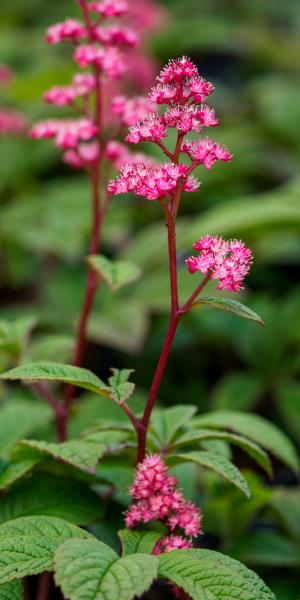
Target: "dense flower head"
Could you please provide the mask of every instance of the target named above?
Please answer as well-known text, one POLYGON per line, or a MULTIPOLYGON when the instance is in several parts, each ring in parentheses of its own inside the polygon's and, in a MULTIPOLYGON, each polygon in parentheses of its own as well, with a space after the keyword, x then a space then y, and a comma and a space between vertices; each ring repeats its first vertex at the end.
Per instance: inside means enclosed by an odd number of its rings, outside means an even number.
POLYGON ((63 22, 59 23, 53 25, 48 28, 46 35, 46 41, 51 44, 56 44, 62 41, 68 41, 77 42, 81 39, 86 37, 86 30, 82 23, 75 19, 67 19, 63 22))
POLYGON ((90 11, 97 13, 103 17, 108 18, 119 17, 123 15, 127 12, 128 8, 127 2, 124 0, 105 0, 101 2, 99 1, 90 2, 88 7, 90 11))
POLYGON ((197 75, 197 76, 192 77, 183 84, 178 85, 177 83, 170 84, 168 83, 159 83, 151 89, 149 96, 150 99, 158 104, 184 104, 191 100, 193 103, 200 102, 204 102, 206 99, 214 90, 213 84, 209 82, 197 75))
POLYGON ((213 165, 216 161, 220 161, 229 162, 232 158, 232 154, 227 150, 225 146, 221 146, 212 140, 208 138, 192 141, 186 141, 182 147, 182 151, 186 152, 190 158, 198 164, 202 164, 206 167, 209 171, 213 165))
POLYGON ((80 141, 87 141, 94 137, 98 132, 97 126, 88 118, 75 119, 77 120, 65 119, 61 120, 57 119, 51 119, 37 123, 32 128, 29 135, 34 139, 45 139, 54 138, 57 146, 64 150, 71 148, 75 148, 80 141))
POLYGON ((82 68, 92 65, 94 65, 101 69, 103 73, 113 79, 119 79, 125 70, 125 63, 122 55, 118 49, 114 47, 103 48, 95 46, 92 44, 82 44, 75 49, 74 59, 77 64, 82 68))
POLYGON ((122 95, 118 95, 113 99, 112 104, 112 112, 120 118, 122 124, 128 127, 130 127, 139 121, 142 121, 149 112, 153 112, 155 110, 155 106, 146 97, 142 96, 137 96, 132 98, 128 98, 122 95))
POLYGON ((183 82, 187 78, 194 77, 198 75, 197 67, 193 64, 191 60, 185 56, 177 59, 170 60, 168 64, 162 69, 157 79, 161 83, 165 83, 170 84, 175 83, 179 83, 183 82))
POLYGON ((155 113, 148 113, 146 117, 143 120, 136 123, 129 128, 129 133, 126 137, 125 140, 130 143, 136 144, 142 141, 151 141, 158 142, 165 138, 167 134, 167 127, 160 116, 155 113))
POLYGON ((189 270, 192 274, 198 271, 205 275, 210 275, 211 279, 220 280, 216 288, 229 291, 238 292, 242 289, 242 284, 243 280, 249 271, 252 260, 252 252, 246 247, 244 243, 238 240, 231 240, 227 241, 217 236, 211 236, 207 235, 194 244, 194 249, 200 251, 197 257, 192 256, 186 259, 186 263, 189 270))
POLYGON ((132 162, 125 165, 121 170, 118 178, 111 181, 108 187, 109 191, 114 194, 134 193, 145 197, 149 200, 155 200, 164 197, 175 190, 179 180, 183 181, 183 190, 189 192, 196 191, 199 186, 199 182, 191 176, 187 175, 188 168, 185 164, 177 165, 170 163, 163 163, 156 167, 152 167, 142 162, 137 164, 132 162))
POLYGON ((100 149, 99 142, 95 141, 85 143, 79 143, 75 149, 71 148, 64 152, 63 157, 63 161, 67 164, 76 169, 81 169, 88 166, 92 166, 97 164, 99 157, 100 149))
POLYGON ((122 26, 116 25, 109 25, 111 26, 104 27, 98 26, 93 29, 93 34, 94 40, 99 42, 105 45, 112 45, 123 46, 127 47, 132 48, 136 47, 139 41, 138 35, 133 29, 122 26))
POLYGON ((147 523, 152 520, 161 520, 169 530, 170 535, 164 538, 156 545, 154 553, 165 552, 177 548, 191 548, 191 538, 198 536, 201 530, 201 515, 199 509, 192 503, 185 500, 181 491, 177 489, 177 479, 170 474, 160 455, 154 454, 145 458, 143 462, 138 465, 135 476, 134 482, 130 490, 133 502, 126 514, 125 519, 127 527, 132 528, 142 523, 147 523), (181 529, 188 539, 179 536, 176 532, 181 529))
POLYGON ((86 73, 79 73, 74 75, 71 85, 58 86, 54 86, 44 93, 44 100, 49 103, 59 106, 64 106, 70 104, 78 97, 89 95, 96 87, 96 79, 94 75, 86 73))
POLYGON ((182 106, 178 105, 179 106, 171 107, 161 116, 161 120, 165 125, 166 127, 175 128, 181 133, 185 134, 191 131, 199 132, 204 127, 213 126, 217 126, 219 122, 213 109, 207 106, 187 105, 182 106))

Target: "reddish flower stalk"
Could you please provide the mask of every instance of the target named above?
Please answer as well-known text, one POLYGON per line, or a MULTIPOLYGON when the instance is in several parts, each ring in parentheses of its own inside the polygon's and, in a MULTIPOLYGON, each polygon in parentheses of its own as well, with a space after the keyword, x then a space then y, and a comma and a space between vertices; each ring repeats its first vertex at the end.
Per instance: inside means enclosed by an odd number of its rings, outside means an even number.
MULTIPOLYGON (((125 0, 105 0, 90 3, 86 0, 77 0, 81 8, 83 20, 67 19, 50 27, 46 35, 46 41, 51 44, 62 42, 68 42, 74 45, 74 60, 80 68, 89 67, 92 71, 75 74, 70 84, 62 86, 54 86, 44 94, 45 101, 60 107, 69 106, 75 110, 79 118, 71 119, 51 119, 35 124, 29 133, 33 139, 53 139, 56 146, 62 150, 64 162, 76 169, 85 169, 90 183, 92 207, 92 229, 89 254, 97 254, 99 250, 103 221, 111 199, 111 192, 104 192, 111 166, 121 167, 129 160, 133 161, 144 160, 146 164, 155 162, 147 159, 144 155, 131 153, 125 145, 116 140, 126 126, 133 126, 136 120, 143 117, 150 110, 155 110, 154 104, 145 97, 128 98, 119 94, 111 99, 111 111, 116 122, 115 134, 105 131, 104 106, 108 82, 120 79, 126 66, 123 54, 118 48, 133 49, 139 42, 137 33, 124 25, 107 24, 107 20, 121 17, 128 12, 130 18, 130 10, 125 0)), ((83 302, 79 320, 73 362, 77 366, 82 364, 89 320, 98 286, 98 277, 89 265, 83 302)), ((55 405, 49 401, 49 394, 42 394, 54 410, 57 426, 58 437, 62 442, 67 436, 67 427, 71 405, 75 394, 74 386, 68 385, 65 392, 64 409, 55 405)))

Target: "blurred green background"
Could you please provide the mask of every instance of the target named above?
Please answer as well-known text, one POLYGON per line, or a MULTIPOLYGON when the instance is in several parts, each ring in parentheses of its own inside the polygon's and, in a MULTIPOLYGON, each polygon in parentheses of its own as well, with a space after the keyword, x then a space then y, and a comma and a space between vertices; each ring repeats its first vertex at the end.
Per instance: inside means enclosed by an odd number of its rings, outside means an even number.
MULTIPOLYGON (((184 299, 196 284, 184 267, 184 261, 197 237, 209 233, 242 238, 254 251, 254 264, 241 299, 265 319, 264 329, 229 315, 207 310, 195 311, 182 322, 160 394, 161 404, 186 403, 197 404, 201 412, 210 408, 252 410, 272 420, 299 445, 300 417, 300 288, 299 280, 300 244, 300 0, 164 0, 169 15, 163 30, 150 38, 151 51, 159 67, 171 57, 187 54, 195 61, 202 75, 216 83, 216 92, 211 100, 221 118, 221 126, 210 135, 233 151, 234 159, 230 165, 216 165, 211 172, 201 172, 201 193, 185 196, 178 231, 180 290, 184 299)), ((58 153, 49 142, 36 143, 27 138, 0 138, 0 283, 1 287, 0 364, 4 370, 22 356, 22 360, 49 359, 70 360, 78 311, 81 304, 85 274, 84 256, 89 233, 89 189, 85 178, 62 164, 58 153)), ((137 198, 114 198, 105 229, 104 253, 133 261, 141 265, 143 276, 139 282, 114 295, 103 286, 99 291, 90 327, 90 340, 84 364, 106 378, 110 366, 133 367, 141 398, 150 381, 165 332, 169 299, 165 233, 158 207, 137 198)), ((275 480, 265 481, 260 472, 251 476, 253 499, 243 501, 234 490, 212 486, 208 476, 200 498, 205 508, 204 543, 241 559, 264 576, 280 600, 295 600, 299 586, 300 542, 300 492, 294 475, 280 464, 275 465, 275 480)), ((0 0, 0 63, 7 63, 15 72, 15 79, 1 91, 1 104, 19 109, 30 122, 54 113, 40 99, 44 90, 57 83, 66 83, 74 69, 67 48, 47 47, 43 41, 44 29, 54 21, 77 14, 72 0, 58 0, 46 3, 41 0, 0 0)), ((246 469, 250 466, 237 454, 237 463, 246 469)))

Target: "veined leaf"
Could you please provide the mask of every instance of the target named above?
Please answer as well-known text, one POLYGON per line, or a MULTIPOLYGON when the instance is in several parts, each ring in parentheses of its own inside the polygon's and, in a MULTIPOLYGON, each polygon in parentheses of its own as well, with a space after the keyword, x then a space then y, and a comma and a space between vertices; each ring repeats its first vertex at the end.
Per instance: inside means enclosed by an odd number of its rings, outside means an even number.
POLYGON ((262 325, 264 324, 262 318, 256 313, 246 306, 239 302, 235 300, 228 298, 222 298, 214 297, 206 298, 204 297, 193 303, 192 307, 198 308, 204 306, 206 306, 227 312, 229 312, 239 317, 249 320, 254 321, 262 325))
POLYGON ((141 532, 125 529, 118 532, 118 535, 121 540, 122 546, 122 557, 138 553, 151 554, 152 551, 157 541, 161 538, 161 533, 149 531, 141 532))
POLYGON ((0 379, 9 380, 25 380, 31 382, 43 380, 62 382, 92 391, 101 395, 108 396, 107 386, 95 375, 90 371, 86 369, 60 363, 44 361, 40 362, 25 364, 10 370, 1 375, 0 379))
POLYGON ((72 600, 132 600, 136 597, 140 597, 144 592, 148 590, 157 575, 159 563, 156 557, 144 554, 135 554, 121 558, 108 546, 97 540, 69 540, 58 549, 55 555, 55 581, 61 588, 64 596, 72 600))
POLYGON ((74 479, 42 473, 37 473, 17 483, 2 497, 0 505, 0 523, 19 517, 31 515, 48 515, 68 520, 72 523, 81 525, 90 523, 102 516, 103 506, 99 497, 87 487, 87 485, 74 479))
POLYGON ((272 467, 268 455, 259 445, 247 438, 233 433, 202 428, 202 429, 188 430, 179 436, 172 444, 172 449, 181 446, 185 446, 199 442, 202 442, 206 440, 223 440, 226 442, 239 446, 265 470, 269 475, 272 474, 272 467))
POLYGON ((0 525, 0 585, 15 579, 19 579, 28 575, 34 575, 47 570, 52 570, 53 564, 53 555, 57 547, 70 537, 83 538, 91 537, 88 533, 76 526, 64 520, 51 517, 41 516, 31 516, 12 520, 0 525))
POLYGON ((299 471, 299 462, 295 448, 286 435, 279 430, 274 424, 259 416, 248 412, 228 411, 214 411, 197 417, 191 422, 191 426, 196 427, 207 427, 215 429, 228 429, 248 437, 276 456, 282 461, 290 466, 295 471, 299 471))
POLYGON ((31 458, 33 459, 28 458, 19 462, 11 462, 6 465, 0 473, 0 491, 6 489, 16 481, 21 478, 32 469, 39 459, 31 458))
POLYGON ((136 265, 134 263, 122 261, 113 261, 102 255, 91 255, 87 257, 87 261, 89 264, 99 276, 102 279, 108 284, 112 291, 117 291, 118 289, 135 281, 141 276, 141 269, 136 265))
POLYGON ((188 422, 191 417, 194 416, 197 411, 197 407, 192 405, 177 405, 170 408, 163 409, 159 411, 155 411, 151 419, 151 434, 154 434, 161 444, 165 445, 170 443, 177 430, 183 425, 188 422))
POLYGON ((22 582, 18 580, 15 580, 2 585, 0 585, 0 600, 22 600, 24 596, 22 582))
POLYGON ((128 400, 133 393, 135 389, 135 384, 128 381, 130 376, 133 371, 132 369, 126 369, 118 370, 120 369, 111 368, 113 374, 109 378, 110 391, 109 394, 112 399, 119 404, 122 404, 128 400))
POLYGON ((178 454, 170 456, 170 460, 173 462, 194 462, 200 465, 213 470, 229 481, 242 491, 247 497, 250 497, 250 491, 247 482, 237 467, 228 460, 222 456, 208 451, 196 451, 192 452, 187 452, 183 454, 178 454))
POLYGON ((260 565, 272 567, 296 567, 300 565, 300 551, 297 544, 279 534, 274 531, 262 530, 255 532, 249 532, 244 536, 236 541, 230 549, 230 553, 233 557, 252 565, 260 565))
POLYGON ((108 449, 109 445, 99 444, 87 438, 82 440, 73 440, 61 443, 50 443, 45 441, 33 440, 22 440, 20 444, 21 448, 29 448, 36 451, 37 456, 44 455, 50 456, 65 463, 87 472, 94 471, 98 462, 108 449))
POLYGON ((35 403, 27 401, 20 401, 16 402, 12 400, 10 403, 0 407, 0 454, 6 456, 17 441, 31 434, 35 429, 48 423, 52 417, 52 410, 45 403, 35 403))
POLYGON ((214 551, 198 549, 176 550, 159 556, 160 565, 159 575, 170 580, 180 587, 195 600, 205 599, 214 600, 232 599, 247 600, 275 600, 273 593, 256 574, 237 561, 214 551))

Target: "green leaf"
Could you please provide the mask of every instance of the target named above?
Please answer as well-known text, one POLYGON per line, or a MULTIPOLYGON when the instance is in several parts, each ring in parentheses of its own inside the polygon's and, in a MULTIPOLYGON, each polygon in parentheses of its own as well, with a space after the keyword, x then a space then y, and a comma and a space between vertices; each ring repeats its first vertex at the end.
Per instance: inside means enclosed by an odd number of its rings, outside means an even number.
POLYGON ((40 403, 35 403, 27 401, 20 401, 16 402, 12 400, 9 404, 0 407, 0 455, 7 455, 9 451, 18 440, 29 435, 39 427, 48 423, 52 417, 52 410, 46 404, 40 403))
MULTIPOLYGON (((31 516, 12 520, 4 524, 0 525, 0 585, 13 580, 21 578, 28 575, 34 575, 46 571, 52 571, 54 551, 66 540, 72 537, 79 538, 87 538, 90 534, 70 523, 64 520, 51 517, 41 516, 31 516)), ((84 543, 82 539, 80 543, 84 543)))
POLYGON ((194 451, 181 454, 172 455, 170 458, 172 462, 194 462, 200 465, 213 470, 229 481, 242 491, 247 497, 250 497, 250 491, 247 482, 237 467, 228 460, 222 456, 208 451, 194 451))
POLYGON ((101 395, 108 396, 107 386, 95 375, 90 371, 86 369, 60 363, 44 361, 44 362, 31 363, 20 366, 10 370, 1 375, 0 379, 9 380, 25 380, 31 382, 43 380, 62 382, 92 391, 101 395))
POLYGON ((228 298, 220 298, 216 297, 206 298, 205 297, 200 299, 193 303, 192 307, 199 308, 203 306, 206 306, 227 312, 229 312, 239 317, 259 323, 260 325, 264 325, 264 323, 260 316, 249 308, 241 303, 235 300, 228 298))
POLYGON ((296 539, 300 539, 300 491, 299 487, 295 488, 285 488, 275 487, 273 491, 270 501, 271 506, 279 518, 280 524, 283 525, 289 534, 296 539))
POLYGON ((130 262, 118 261, 113 261, 102 255, 91 255, 86 258, 89 264, 100 277, 102 279, 108 284, 112 291, 117 291, 118 289, 135 281, 141 276, 141 269, 136 265, 130 262))
POLYGON ((290 466, 295 471, 299 471, 299 462, 296 450, 288 438, 272 423, 257 415, 251 413, 232 411, 214 411, 195 418, 192 424, 195 427, 207 427, 215 429, 228 429, 248 437, 264 448, 272 453, 282 461, 290 466))
POLYGON ((0 320, 0 350, 3 350, 12 355, 19 355, 24 349, 28 341, 31 332, 37 322, 37 318, 30 316, 26 316, 13 320, 15 321, 8 321, 0 320))
POLYGON ((217 552, 199 549, 178 550, 158 556, 160 564, 159 575, 170 580, 180 587, 195 600, 205 599, 214 600, 233 600, 237 598, 241 600, 275 600, 273 593, 255 573, 247 568, 241 563, 217 552))
POLYGON ((240 436, 232 433, 207 429, 196 429, 194 430, 189 430, 179 436, 172 444, 172 448, 175 448, 179 446, 184 446, 198 442, 201 442, 205 440, 222 440, 240 447, 252 458, 270 475, 272 474, 272 466, 266 452, 261 447, 244 436, 240 436))
POLYGON ((109 443, 103 444, 99 444, 87 438, 82 440, 73 440, 61 443, 50 443, 45 441, 33 440, 27 440, 21 441, 20 446, 26 448, 30 448, 36 452, 38 456, 43 455, 47 455, 84 471, 90 472, 95 470, 95 468, 100 459, 105 453, 109 447, 109 443))
POLYGON ((99 497, 87 487, 87 485, 79 481, 59 476, 41 473, 37 473, 13 485, 3 498, 2 496, 0 507, 0 523, 23 516, 32 515, 48 515, 65 519, 75 524, 87 524, 93 522, 101 516, 103 510, 103 506, 99 497))
POLYGON ((230 549, 230 553, 233 558, 237 558, 251 565, 262 565, 272 567, 294 567, 300 565, 300 551, 294 543, 274 531, 263 530, 256 532, 247 532, 247 535, 236 541, 230 549))
POLYGON ((154 433, 160 444, 161 445, 166 445, 170 443, 177 430, 181 428, 181 426, 188 422, 191 417, 194 416, 197 411, 197 407, 190 405, 178 405, 168 408, 159 411, 155 411, 151 419, 151 433, 154 433))
POLYGON ((39 459, 34 458, 30 459, 28 458, 19 462, 15 462, 7 463, 0 473, 0 491, 5 489, 21 478, 32 469, 39 459))
POLYGON ((132 600, 136 597, 140 597, 143 593, 149 589, 158 572, 159 561, 156 557, 143 554, 134 554, 120 559, 116 553, 108 546, 97 540, 69 540, 58 549, 55 556, 55 581, 61 588, 64 596, 72 600, 132 600))
POLYGON ((157 541, 161 538, 161 534, 157 532, 149 531, 141 532, 125 529, 118 532, 118 535, 121 540, 122 544, 122 557, 138 553, 151 554, 152 551, 157 541))
POLYGON ((15 580, 2 585, 0 585, 0 600, 22 600, 24 596, 23 591, 23 587, 21 581, 17 580, 15 580))
POLYGON ((123 369, 121 370, 113 368, 111 370, 113 375, 109 377, 110 392, 109 393, 110 397, 118 404, 122 404, 128 400, 134 392, 135 388, 135 384, 128 381, 130 376, 133 371, 132 369, 123 369))
POLYGON ((249 410, 254 406, 261 396, 263 389, 263 380, 256 373, 248 371, 233 371, 228 374, 219 381, 213 390, 212 394, 213 398, 213 405, 215 409, 230 410, 249 410))

